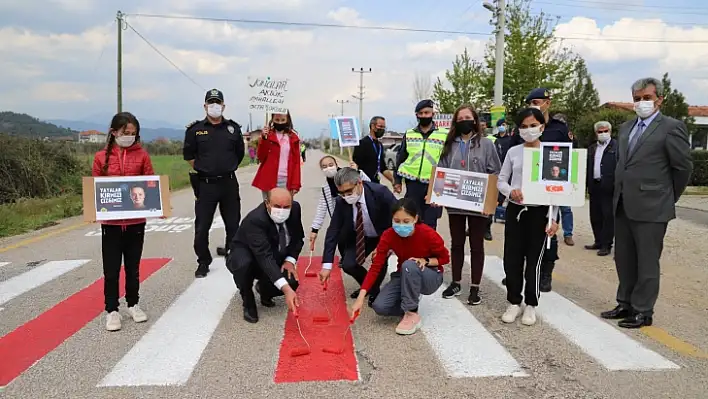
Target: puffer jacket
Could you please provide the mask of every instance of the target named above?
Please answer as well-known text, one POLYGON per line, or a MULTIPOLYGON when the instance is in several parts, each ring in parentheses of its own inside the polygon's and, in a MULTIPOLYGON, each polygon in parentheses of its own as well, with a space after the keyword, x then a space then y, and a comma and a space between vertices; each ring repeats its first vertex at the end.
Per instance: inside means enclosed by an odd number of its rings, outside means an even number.
MULTIPOLYGON (((95 154, 92 170, 92 176, 96 177, 109 176, 130 176, 153 175, 155 174, 149 155, 142 147, 139 142, 125 149, 120 148, 117 144, 113 144, 108 161, 108 169, 104 175, 103 168, 105 164, 107 148, 102 149, 95 154)), ((100 221, 101 224, 126 226, 147 222, 144 217, 139 219, 127 219, 104 221, 100 221)))

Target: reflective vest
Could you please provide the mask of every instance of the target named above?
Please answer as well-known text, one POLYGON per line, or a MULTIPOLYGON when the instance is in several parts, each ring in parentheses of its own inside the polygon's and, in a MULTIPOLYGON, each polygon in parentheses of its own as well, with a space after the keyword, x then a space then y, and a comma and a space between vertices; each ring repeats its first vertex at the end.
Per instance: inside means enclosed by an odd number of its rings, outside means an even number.
POLYGON ((426 140, 419 131, 410 128, 405 134, 405 142, 408 155, 404 163, 399 166, 397 172, 399 176, 411 180, 416 180, 425 183, 429 182, 433 167, 437 165, 441 155, 444 143, 447 137, 448 129, 442 128, 436 128, 426 140))
POLYGON ((488 135, 490 136, 485 136, 489 139, 494 143, 497 139, 497 137, 493 135, 488 135))

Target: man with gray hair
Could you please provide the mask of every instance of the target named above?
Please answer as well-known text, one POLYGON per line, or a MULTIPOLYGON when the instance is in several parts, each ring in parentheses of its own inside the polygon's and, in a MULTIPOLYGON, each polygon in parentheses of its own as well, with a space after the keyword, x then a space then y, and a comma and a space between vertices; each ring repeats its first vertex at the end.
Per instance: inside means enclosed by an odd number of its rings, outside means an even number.
POLYGON ((610 254, 614 236, 614 220, 613 207, 614 179, 617 162, 617 141, 611 137, 611 124, 606 121, 600 121, 594 124, 594 131, 597 139, 588 148, 586 184, 589 195, 590 211, 590 219, 595 242, 591 245, 585 245, 585 249, 597 251, 597 256, 606 256, 610 254))
MULTIPOLYGON (((383 232, 392 226, 392 210, 397 200, 389 189, 382 185, 371 182, 363 182, 358 171, 348 167, 339 170, 333 179, 339 193, 326 235, 322 261, 322 269, 318 277, 322 283, 329 279, 334 259, 335 251, 338 246, 341 257, 340 266, 343 271, 354 278, 362 286, 368 270, 363 266, 368 255, 372 253, 376 248, 383 232)), ((387 273, 380 273, 374 285, 369 292, 369 305, 372 304, 379 292, 380 286, 387 273)), ((351 298, 358 298, 359 290, 351 294, 351 298)))
POLYGON ((623 124, 619 130, 617 161, 613 197, 613 209, 615 213, 615 261, 619 282, 616 299, 619 306, 600 315, 607 319, 621 319, 619 326, 625 328, 638 328, 652 325, 654 307, 659 293, 660 277, 660 258, 668 222, 675 218, 675 205, 689 182, 693 168, 686 125, 683 122, 661 114, 660 110, 664 97, 664 87, 660 80, 653 78, 646 78, 636 81, 631 87, 634 109, 638 117, 623 124))

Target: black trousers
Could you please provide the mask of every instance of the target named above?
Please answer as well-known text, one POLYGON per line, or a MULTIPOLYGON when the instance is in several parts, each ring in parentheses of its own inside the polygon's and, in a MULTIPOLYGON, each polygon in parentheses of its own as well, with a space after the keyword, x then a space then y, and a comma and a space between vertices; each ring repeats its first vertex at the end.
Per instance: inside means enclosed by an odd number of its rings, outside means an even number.
POLYGON ((613 192, 603 190, 599 181, 594 180, 590 182, 589 191, 590 220, 594 237, 594 244, 602 248, 611 248, 613 243, 614 235, 614 227, 615 220, 613 212, 613 192))
POLYGON ((196 198, 195 203, 195 229, 194 248, 198 264, 203 265, 210 265, 213 259, 209 249, 209 234, 213 221, 215 212, 218 204, 220 213, 225 225, 226 234, 225 249, 228 247, 239 226, 241 218, 241 207, 238 181, 234 173, 231 177, 227 176, 220 179, 211 180, 201 179, 196 185, 195 194, 196 198))
MULTIPOLYGON (((344 272, 352 277, 361 285, 364 281, 368 272, 366 268, 356 262, 356 249, 353 245, 352 247, 340 248, 341 260, 341 267, 344 272)), ((375 296, 379 293, 381 284, 385 278, 388 263, 386 263, 383 270, 380 273, 375 283, 370 290, 370 296, 375 296)), ((365 249, 367 257, 376 249, 380 239, 379 237, 365 237, 365 249)))
POLYGON ((422 222, 435 229, 437 228, 437 221, 442 215, 442 207, 433 207, 427 204, 426 203, 425 199, 428 189, 428 184, 413 180, 405 179, 406 190, 405 197, 415 201, 420 211, 422 222))
POLYGON ((102 258, 104 277, 104 294, 105 310, 110 313, 119 309, 119 280, 121 265, 124 263, 126 300, 129 308, 139 303, 139 267, 144 243, 145 223, 125 226, 111 225, 102 225, 102 258))
MULTIPOLYGON (((249 250, 242 248, 231 250, 226 261, 227 267, 230 271, 242 297, 244 306, 248 306, 255 307, 255 296, 253 290, 254 281, 258 281, 258 287, 260 298, 272 298, 284 295, 282 291, 278 289, 266 274, 254 258, 249 250)), ((288 278, 287 271, 283 271, 282 277, 286 279, 291 288, 296 291, 299 285, 295 278, 288 278)), ((274 256, 280 268, 285 258, 279 255, 274 256)))
POLYGON ((504 268, 506 275, 507 301, 515 305, 521 304, 522 300, 529 306, 537 306, 540 293, 538 284, 542 257, 545 250, 546 235, 545 231, 548 220, 548 206, 532 206, 524 207, 510 202, 507 207, 507 215, 505 224, 504 259, 504 268), (525 282, 524 294, 522 298, 522 289, 525 282))

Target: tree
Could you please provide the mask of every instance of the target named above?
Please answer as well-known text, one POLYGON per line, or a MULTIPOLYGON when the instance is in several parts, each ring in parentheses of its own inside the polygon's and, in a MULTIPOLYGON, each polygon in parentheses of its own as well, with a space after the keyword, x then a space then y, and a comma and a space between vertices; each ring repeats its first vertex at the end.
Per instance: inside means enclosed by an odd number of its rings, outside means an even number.
POLYGON ((479 82, 482 70, 482 64, 471 59, 466 48, 461 55, 456 56, 452 70, 445 71, 445 77, 451 88, 446 88, 439 77, 433 86, 433 99, 437 104, 441 113, 453 113, 456 108, 461 105, 466 103, 479 107, 484 100, 484 94, 480 87, 479 82))
POLYGON ((414 97, 413 99, 415 103, 425 99, 430 99, 432 95, 433 89, 431 78, 429 75, 424 75, 416 73, 414 78, 413 91, 414 97))
POLYGON ((672 89, 670 80, 667 72, 662 76, 662 81, 664 88, 664 99, 662 103, 661 110, 663 114, 682 121, 685 123, 690 134, 695 130, 695 119, 689 115, 688 108, 688 104, 685 100, 685 96, 681 92, 676 89, 672 89))
POLYGON ((594 123, 601 121, 608 121, 612 126, 612 136, 616 139, 619 132, 619 128, 623 123, 636 118, 635 112, 617 108, 601 108, 594 112, 585 113, 578 119, 574 128, 573 132, 578 141, 580 147, 586 147, 596 139, 594 128, 594 123))
MULTIPOLYGON (((588 72, 585 62, 582 58, 578 58, 574 67, 574 75, 568 86, 566 93, 564 106, 562 110, 566 115, 568 119, 568 124, 571 130, 575 129, 578 122, 582 116, 595 111, 599 108, 600 104, 599 94, 593 84, 591 76, 588 72)), ((554 101, 554 108, 557 108, 554 101)))

